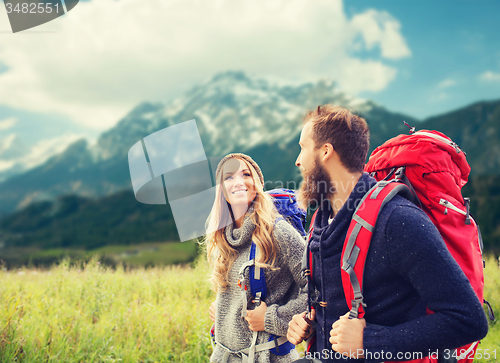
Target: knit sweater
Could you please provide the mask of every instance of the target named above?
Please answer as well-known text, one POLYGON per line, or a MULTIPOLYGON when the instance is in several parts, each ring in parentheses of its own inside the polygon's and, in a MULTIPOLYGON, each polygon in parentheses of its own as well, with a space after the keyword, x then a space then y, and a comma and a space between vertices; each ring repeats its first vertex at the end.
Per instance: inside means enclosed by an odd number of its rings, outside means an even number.
MULTIPOLYGON (((480 339, 486 335, 488 327, 483 309, 466 277, 447 249, 437 229, 423 211, 399 195, 381 209, 373 235, 365 266, 363 288, 366 325, 363 336, 364 349, 372 354, 366 356, 366 363, 387 360, 395 361, 398 352, 422 352, 424 357, 437 350, 453 349, 480 339), (426 315, 426 306, 435 313, 426 315)), ((329 341, 332 324, 341 316, 349 311, 342 288, 340 264, 343 245, 352 216, 363 195, 377 182, 364 172, 344 205, 329 225, 331 207, 328 203, 317 213, 310 248, 313 254, 313 268, 314 284, 319 293, 319 301, 327 301, 327 308, 317 307, 317 342, 315 350, 322 355, 320 359, 323 363, 347 360, 332 358, 332 348, 329 341), (329 354, 323 355, 325 349, 329 354)))
MULTIPOLYGON (((286 220, 279 220, 274 225, 273 236, 277 244, 277 257, 274 265, 278 270, 265 269, 265 278, 267 289, 265 321, 265 330, 258 333, 257 344, 266 343, 269 339, 270 334, 281 336, 286 336, 289 322, 295 314, 299 314, 307 309, 307 295, 304 288, 307 281, 301 274, 301 261, 305 247, 304 239, 300 235, 286 220)), ((255 228, 247 213, 241 228, 236 228, 232 225, 227 226, 225 230, 225 236, 230 245, 238 251, 238 256, 231 267, 229 273, 229 286, 224 290, 218 291, 216 301, 215 338, 217 343, 211 358, 211 362, 221 362, 226 349, 222 345, 234 352, 250 347, 253 333, 249 328, 247 321, 242 316, 242 295, 241 290, 238 286, 239 271, 242 265, 249 261, 250 249, 252 241, 252 234, 255 228)), ((268 349, 255 354, 255 362, 264 363, 283 363, 292 361, 291 354, 280 356, 272 354, 268 349)), ((253 297, 248 288, 247 293, 248 310, 252 310, 256 307, 251 301, 253 297)), ((231 354, 227 363, 242 362, 241 355, 231 354)), ((245 282, 248 287, 249 268, 245 272, 245 282)))

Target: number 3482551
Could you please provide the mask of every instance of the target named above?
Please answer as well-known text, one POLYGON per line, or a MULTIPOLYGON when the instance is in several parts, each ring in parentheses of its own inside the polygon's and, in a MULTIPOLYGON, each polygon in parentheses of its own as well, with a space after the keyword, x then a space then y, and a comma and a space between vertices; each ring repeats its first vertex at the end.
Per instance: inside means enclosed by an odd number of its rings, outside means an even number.
POLYGON ((15 6, 11 3, 6 3, 5 5, 7 9, 7 13, 30 14, 52 13, 53 11, 59 14, 59 4, 57 3, 51 4, 53 3, 47 3, 43 4, 34 2, 35 3, 19 3, 15 4, 15 6))
POLYGON ((497 350, 485 349, 477 349, 476 351, 472 350, 473 351, 468 352, 464 349, 461 351, 445 349, 444 352, 444 358, 447 359, 453 358, 462 359, 467 359, 480 360, 482 359, 487 360, 492 359, 496 360, 497 356, 497 350))

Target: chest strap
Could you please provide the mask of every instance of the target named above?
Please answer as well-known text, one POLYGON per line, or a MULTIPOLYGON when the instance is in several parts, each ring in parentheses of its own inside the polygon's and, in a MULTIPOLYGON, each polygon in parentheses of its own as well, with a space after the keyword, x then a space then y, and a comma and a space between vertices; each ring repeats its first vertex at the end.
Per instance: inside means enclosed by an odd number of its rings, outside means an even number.
MULTIPOLYGON (((275 348, 276 344, 281 345, 287 342, 286 337, 279 337, 276 341, 274 340, 268 341, 268 342, 255 345, 255 342, 252 350, 251 347, 247 348, 237 351, 233 351, 221 344, 221 343, 217 342, 217 346, 218 345, 225 349, 225 352, 222 359, 222 363, 227 363, 230 355, 233 354, 237 355, 242 358, 242 363, 254 363, 254 353, 275 348)), ((256 336, 257 332, 254 332, 254 336, 256 336)))

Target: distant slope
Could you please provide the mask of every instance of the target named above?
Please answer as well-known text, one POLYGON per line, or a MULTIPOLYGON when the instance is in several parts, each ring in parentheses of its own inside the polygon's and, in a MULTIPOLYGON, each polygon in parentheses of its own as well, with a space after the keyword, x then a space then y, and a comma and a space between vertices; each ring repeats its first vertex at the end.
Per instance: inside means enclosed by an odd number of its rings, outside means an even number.
POLYGON ((470 209, 471 213, 480 227, 484 243, 485 250, 492 252, 499 256, 500 252, 500 175, 491 175, 487 176, 472 176, 462 190, 463 197, 470 197, 471 202, 470 209))
MULTIPOLYGON (((131 191, 126 191, 96 200, 72 196, 61 197, 53 202, 41 202, 33 204, 0 221, 0 260, 2 256, 2 247, 68 248, 91 249, 107 245, 127 245, 146 242, 167 241, 179 241, 169 205, 145 205, 136 201, 131 191)), ((464 188, 463 195, 471 198, 471 212, 481 228, 485 247, 488 251, 500 252, 500 175, 494 176, 473 176, 464 188)), ((267 163, 265 157, 257 156, 256 160, 263 168, 264 175, 269 172, 273 165, 267 163)), ((296 184, 292 183, 283 186, 295 188, 300 180, 297 173, 296 184)), ((287 169, 284 163, 282 168, 274 166, 277 171, 277 175, 287 169)))
POLYGON ((148 205, 137 202, 131 191, 124 191, 113 195, 96 200, 72 196, 61 197, 54 201, 37 202, 7 217, 0 221, 0 245, 7 247, 24 247, 29 246, 43 248, 76 248, 91 249, 106 245, 127 245, 139 242, 174 241, 179 240, 170 207, 163 205, 148 205))
POLYGON ((426 119, 423 123, 418 125, 418 128, 435 129, 443 132, 459 145, 467 154, 467 160, 472 167, 471 174, 476 175, 491 175, 500 173, 500 100, 490 101, 479 102, 452 112, 426 119))

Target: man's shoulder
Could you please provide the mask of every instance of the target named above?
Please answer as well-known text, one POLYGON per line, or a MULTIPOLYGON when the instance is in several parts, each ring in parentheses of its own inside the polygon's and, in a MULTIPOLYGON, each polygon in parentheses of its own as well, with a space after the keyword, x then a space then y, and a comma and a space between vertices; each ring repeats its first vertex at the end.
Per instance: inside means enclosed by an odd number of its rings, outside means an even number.
POLYGON ((389 211, 389 210, 393 211, 395 209, 399 207, 401 212, 403 213, 407 212, 408 213, 412 213, 416 211, 423 212, 421 209, 412 202, 405 198, 399 195, 396 195, 386 204, 381 212, 381 213, 385 210, 389 211))
POLYGON ((425 226, 432 223, 426 213, 412 202, 398 195, 397 195, 385 205, 381 211, 377 220, 377 227, 386 227, 391 225, 412 224, 425 226))

